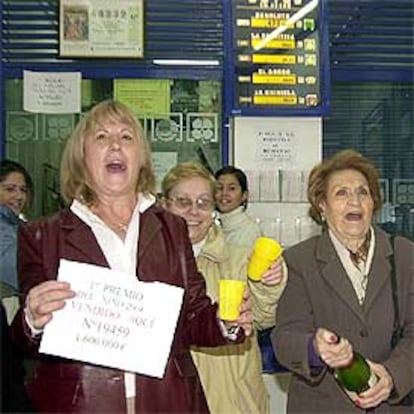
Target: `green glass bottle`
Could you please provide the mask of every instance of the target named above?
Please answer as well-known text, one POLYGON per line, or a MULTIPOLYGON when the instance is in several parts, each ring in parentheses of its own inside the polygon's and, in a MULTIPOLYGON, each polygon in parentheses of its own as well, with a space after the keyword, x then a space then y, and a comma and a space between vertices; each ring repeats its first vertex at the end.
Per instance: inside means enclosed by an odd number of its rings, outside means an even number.
POLYGON ((358 394, 366 390, 376 383, 376 376, 370 372, 372 371, 363 356, 356 352, 354 352, 353 358, 350 364, 345 367, 339 368, 335 370, 337 380, 342 387, 349 391, 354 392, 358 394))

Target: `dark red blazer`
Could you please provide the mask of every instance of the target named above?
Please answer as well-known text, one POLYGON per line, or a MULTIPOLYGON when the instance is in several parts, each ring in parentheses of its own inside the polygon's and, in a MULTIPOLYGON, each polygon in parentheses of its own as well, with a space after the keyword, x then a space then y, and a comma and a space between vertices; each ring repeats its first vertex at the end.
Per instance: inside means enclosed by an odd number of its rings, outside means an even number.
MULTIPOLYGON (((185 296, 164 378, 157 379, 141 375, 136 376, 137 395, 136 400, 137 412, 178 413, 209 412, 197 372, 189 351, 189 345, 215 346, 227 343, 220 331, 216 316, 217 309, 206 295, 204 280, 197 270, 185 222, 181 219, 157 207, 151 207, 141 215, 140 219, 137 273, 142 281, 160 281, 185 288, 185 296)), ((69 413, 126 413, 123 375, 120 371, 65 359, 38 354, 39 339, 32 339, 21 308, 13 323, 12 330, 14 338, 28 352, 36 356, 37 362, 29 389, 35 408, 40 412, 69 413)), ((109 267, 107 262, 90 228, 69 210, 64 210, 51 218, 43 218, 21 226, 18 236, 19 279, 22 291, 26 293, 34 286, 44 281, 56 278, 60 258, 109 267)), ((236 342, 244 340, 242 333, 236 342)))

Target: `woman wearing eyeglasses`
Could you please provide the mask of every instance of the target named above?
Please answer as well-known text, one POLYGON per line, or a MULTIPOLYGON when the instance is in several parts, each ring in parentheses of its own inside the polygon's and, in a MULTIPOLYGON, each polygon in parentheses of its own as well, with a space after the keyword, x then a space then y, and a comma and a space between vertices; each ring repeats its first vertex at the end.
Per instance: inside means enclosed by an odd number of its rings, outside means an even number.
MULTIPOLYGON (((180 164, 170 170, 164 178, 162 184, 162 204, 167 210, 181 217, 186 221, 192 246, 199 270, 205 278, 208 296, 215 302, 218 298, 219 279, 234 279, 247 280, 246 267, 250 249, 232 245, 225 241, 223 230, 215 223, 214 198, 216 182, 213 176, 201 165, 190 162, 180 164)), ((262 379, 260 353, 255 336, 247 339, 244 344, 216 348, 192 347, 192 355, 201 379, 211 413, 269 413, 268 395, 262 379)), ((253 304, 254 323, 257 328, 265 328, 273 325, 276 305, 284 285, 281 262, 277 261, 264 275, 261 282, 248 282, 253 304)))

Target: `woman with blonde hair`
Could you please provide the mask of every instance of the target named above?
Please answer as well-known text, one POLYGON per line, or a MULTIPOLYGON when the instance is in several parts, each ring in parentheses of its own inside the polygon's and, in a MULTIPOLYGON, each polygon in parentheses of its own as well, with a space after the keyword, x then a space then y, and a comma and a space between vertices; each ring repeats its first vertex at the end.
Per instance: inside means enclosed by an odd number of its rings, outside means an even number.
MULTIPOLYGON (((190 354, 190 345, 213 347, 240 343, 252 330, 250 304, 247 299, 242 303, 238 320, 230 326, 219 319, 217 305, 211 303, 206 295, 204 282, 197 270, 185 224, 177 217, 156 206, 153 194, 154 182, 150 150, 141 126, 131 111, 120 102, 104 101, 95 106, 80 122, 69 139, 63 155, 61 177, 61 190, 68 207, 51 217, 45 217, 22 226, 19 232, 19 279, 26 299, 12 326, 15 341, 36 358, 34 372, 29 382, 29 389, 35 410, 39 412, 74 413, 207 413, 208 409, 203 390, 190 354), (183 299, 167 360, 164 375, 160 378, 99 365, 38 353, 44 328, 75 294, 68 283, 56 280, 61 259, 91 264, 114 270, 112 284, 120 286, 119 276, 133 284, 137 282, 161 282, 183 289, 183 299), (237 326, 237 333, 228 333, 237 326)), ((136 354, 138 360, 147 356, 136 354)), ((87 277, 82 273, 73 277, 87 277)))

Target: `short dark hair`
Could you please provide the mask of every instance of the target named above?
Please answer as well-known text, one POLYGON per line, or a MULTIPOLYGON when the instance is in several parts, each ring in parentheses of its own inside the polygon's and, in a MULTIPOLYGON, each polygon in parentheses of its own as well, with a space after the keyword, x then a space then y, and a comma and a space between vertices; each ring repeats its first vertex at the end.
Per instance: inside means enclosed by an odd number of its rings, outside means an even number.
MULTIPOLYGON (((248 191, 248 182, 246 174, 240 169, 230 165, 228 166, 222 167, 222 168, 217 171, 216 170, 215 177, 217 181, 219 177, 223 175, 231 174, 235 176, 238 181, 241 188, 242 193, 244 193, 248 191)), ((247 198, 242 202, 243 210, 247 209, 248 202, 247 198)))
POLYGON ((31 177, 25 168, 20 164, 18 162, 7 159, 3 159, 0 163, 0 182, 2 182, 6 179, 9 174, 14 173, 20 173, 24 178, 27 189, 27 200, 25 204, 30 205, 32 198, 33 198, 34 188, 33 182, 31 177))
POLYGON ((215 172, 215 178, 218 179, 221 175, 232 174, 236 177, 240 185, 242 192, 248 191, 248 183, 246 174, 240 169, 230 165, 222 168, 215 172))
POLYGON ((374 164, 357 151, 349 149, 343 150, 324 160, 319 164, 314 167, 310 173, 308 183, 308 199, 311 205, 309 209, 309 215, 317 224, 323 224, 320 208, 321 202, 326 199, 328 184, 329 179, 333 173, 345 170, 355 170, 359 172, 366 178, 373 201, 373 214, 380 210, 382 203, 378 172, 374 164))

